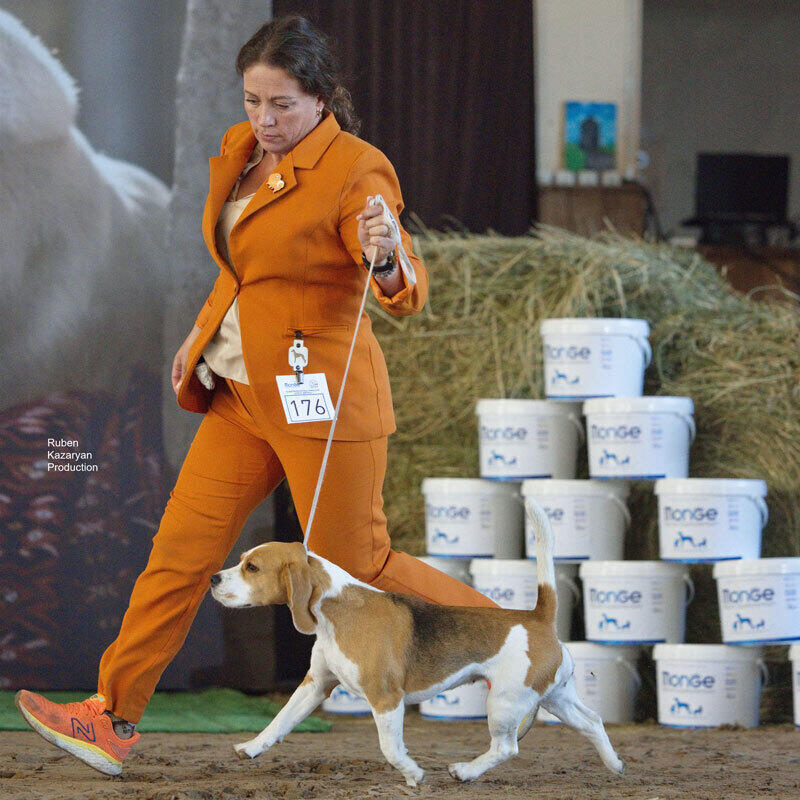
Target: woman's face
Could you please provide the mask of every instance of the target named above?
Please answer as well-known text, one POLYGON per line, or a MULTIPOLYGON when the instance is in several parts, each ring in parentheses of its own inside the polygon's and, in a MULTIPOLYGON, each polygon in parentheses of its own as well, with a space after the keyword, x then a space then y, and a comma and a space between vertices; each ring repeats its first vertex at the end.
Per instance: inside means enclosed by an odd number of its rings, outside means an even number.
POLYGON ((320 119, 324 103, 315 95, 305 93, 295 78, 283 69, 256 62, 243 72, 244 106, 256 138, 267 152, 281 157, 288 152, 312 130, 320 119))

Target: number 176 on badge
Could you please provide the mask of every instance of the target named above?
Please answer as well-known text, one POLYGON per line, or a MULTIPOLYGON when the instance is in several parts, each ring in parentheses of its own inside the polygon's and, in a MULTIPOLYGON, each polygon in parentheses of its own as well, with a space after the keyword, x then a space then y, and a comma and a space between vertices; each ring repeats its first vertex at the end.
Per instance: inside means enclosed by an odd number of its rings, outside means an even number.
POLYGON ((333 420, 333 406, 328 389, 325 373, 305 374, 302 385, 297 383, 296 375, 280 375, 276 376, 279 392, 287 421, 289 424, 297 423, 333 420))

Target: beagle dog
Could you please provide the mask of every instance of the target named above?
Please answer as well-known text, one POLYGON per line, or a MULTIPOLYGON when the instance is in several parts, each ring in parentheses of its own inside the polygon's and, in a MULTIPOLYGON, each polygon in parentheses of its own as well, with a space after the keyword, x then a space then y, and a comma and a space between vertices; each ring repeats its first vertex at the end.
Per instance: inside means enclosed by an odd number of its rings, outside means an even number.
POLYGON ((576 693, 573 658, 555 634, 556 596, 551 525, 543 509, 529 499, 525 502, 536 532, 538 599, 534 611, 435 605, 407 595, 382 591, 358 580, 334 564, 304 549, 303 543, 266 543, 244 552, 238 565, 211 576, 212 597, 227 607, 238 608, 288 603, 295 627, 302 633, 316 635, 307 675, 281 711, 258 736, 234 747, 239 758, 255 758, 283 739, 298 723, 311 714, 337 684, 366 699, 371 707, 384 757, 415 787, 425 773, 408 754, 403 739, 404 708, 458 685, 485 678, 490 684, 486 710, 491 739, 489 750, 470 761, 448 765, 452 777, 468 782, 518 753, 518 735, 527 732, 540 705, 591 740, 607 768, 619 774, 624 769, 606 734, 600 717, 581 702, 576 693))

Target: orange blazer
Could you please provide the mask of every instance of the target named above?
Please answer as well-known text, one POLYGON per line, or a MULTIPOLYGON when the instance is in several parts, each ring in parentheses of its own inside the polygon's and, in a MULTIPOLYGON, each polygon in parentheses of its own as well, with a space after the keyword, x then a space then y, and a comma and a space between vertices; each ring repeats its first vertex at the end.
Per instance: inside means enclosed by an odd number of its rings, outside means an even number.
MULTIPOLYGON (((210 407, 211 392, 200 383, 194 371, 200 355, 217 330, 229 306, 238 295, 243 354, 248 377, 262 412, 288 433, 315 438, 328 438, 330 421, 290 424, 285 419, 275 376, 292 374, 287 355, 296 332, 300 330, 309 354, 308 373, 325 372, 333 404, 337 398, 367 274, 362 260, 356 216, 364 207, 367 196, 381 193, 398 220, 403 204, 396 173, 383 152, 343 130, 328 109, 319 124, 285 156, 275 170, 285 183, 276 193, 264 181, 231 230, 228 247, 235 272, 216 248, 215 229, 220 210, 257 143, 248 120, 229 127, 222 140, 220 155, 210 158, 210 186, 202 221, 203 238, 221 272, 195 323, 202 329, 189 351, 185 374, 176 397, 179 407, 202 414, 210 407)), ((338 440, 367 440, 390 434, 396 429, 387 367, 366 312, 360 324, 334 438, 338 440)), ((402 243, 413 264, 418 282, 411 287, 404 277, 404 288, 387 298, 373 277, 370 286, 380 305, 395 316, 418 314, 427 299, 428 277, 422 261, 413 254, 410 234, 401 229, 402 243)))

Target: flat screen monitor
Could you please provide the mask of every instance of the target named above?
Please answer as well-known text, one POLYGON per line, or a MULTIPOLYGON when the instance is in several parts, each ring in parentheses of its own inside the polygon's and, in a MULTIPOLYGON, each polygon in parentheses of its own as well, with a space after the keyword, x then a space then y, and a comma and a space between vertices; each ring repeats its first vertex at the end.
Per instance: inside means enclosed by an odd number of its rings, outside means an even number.
POLYGON ((748 222, 781 223, 786 221, 790 158, 784 155, 761 155, 734 153, 697 153, 696 206, 695 218, 697 222, 748 222))

